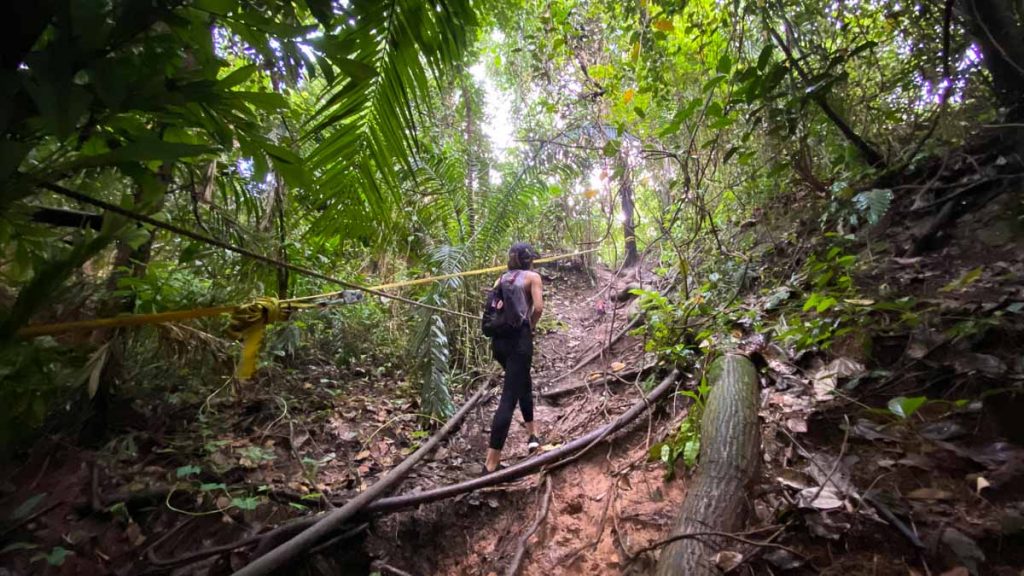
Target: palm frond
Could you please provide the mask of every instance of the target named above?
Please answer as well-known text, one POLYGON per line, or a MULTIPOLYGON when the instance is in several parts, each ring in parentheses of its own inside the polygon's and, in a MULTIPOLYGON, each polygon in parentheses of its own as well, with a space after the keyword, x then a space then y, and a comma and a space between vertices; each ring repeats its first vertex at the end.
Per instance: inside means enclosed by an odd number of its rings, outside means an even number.
MULTIPOLYGON (((446 327, 442 318, 429 310, 422 310, 420 323, 414 331, 410 344, 411 357, 420 359, 421 381, 421 404, 424 410, 433 416, 449 416, 453 409, 449 387, 450 379, 450 345, 446 327)), ((470 263, 470 251, 464 246, 441 245, 429 251, 435 274, 449 274, 461 272, 470 263)), ((450 295, 462 286, 462 278, 450 278, 433 285, 428 294, 421 300, 434 306, 447 307, 450 295)))
POLYGON ((466 168, 461 159, 451 155, 435 154, 422 154, 416 161, 413 170, 407 172, 405 179, 414 191, 413 197, 419 196, 423 202, 417 214, 421 224, 428 229, 443 229, 449 242, 464 242, 469 208, 468 204, 469 200, 465 184, 466 180, 466 168))
POLYGON ((445 324, 439 315, 431 316, 427 366, 421 386, 420 400, 423 412, 437 418, 446 419, 454 412, 450 389, 449 344, 445 324))
MULTIPOLYGON (((410 345, 411 357, 416 358, 420 375, 420 400, 422 411, 434 417, 445 418, 453 412, 453 408, 449 386, 450 380, 450 348, 446 327, 443 320, 439 315, 425 311, 421 316, 421 322, 414 332, 410 345)), ((444 292, 436 287, 422 300, 435 306, 445 306, 444 292)))
POLYGON ((333 36, 323 38, 318 46, 344 75, 330 86, 306 136, 317 144, 310 157, 310 165, 320 178, 317 204, 324 210, 326 216, 314 222, 315 227, 338 231, 328 214, 365 207, 379 224, 387 224, 393 206, 399 202, 398 174, 401 166, 410 169, 418 148, 416 137, 417 110, 428 108, 431 85, 439 82, 462 58, 476 19, 469 0, 354 0, 345 10, 345 25, 333 36))

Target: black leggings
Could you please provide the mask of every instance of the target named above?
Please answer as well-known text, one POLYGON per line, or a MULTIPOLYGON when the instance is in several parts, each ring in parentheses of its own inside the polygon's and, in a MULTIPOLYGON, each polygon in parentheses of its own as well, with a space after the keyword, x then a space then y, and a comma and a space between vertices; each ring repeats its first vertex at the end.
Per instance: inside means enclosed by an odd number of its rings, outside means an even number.
POLYGON ((532 335, 527 325, 520 334, 509 337, 497 337, 492 342, 494 357, 505 370, 504 384, 498 407, 494 415, 491 428, 489 447, 496 450, 502 450, 509 431, 515 407, 518 401, 525 423, 533 422, 532 378, 530 374, 533 350, 532 335))

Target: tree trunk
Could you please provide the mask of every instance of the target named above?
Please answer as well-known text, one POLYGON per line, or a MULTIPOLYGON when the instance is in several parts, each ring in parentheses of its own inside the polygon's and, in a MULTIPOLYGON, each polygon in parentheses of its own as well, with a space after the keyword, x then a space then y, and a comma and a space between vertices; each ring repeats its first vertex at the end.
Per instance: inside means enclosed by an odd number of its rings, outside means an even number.
POLYGON ((1009 119, 1013 122, 1024 118, 1024 23, 1020 14, 1015 11, 1012 0, 958 0, 958 10, 963 18, 967 30, 981 48, 985 65, 992 77, 994 89, 1001 105, 1010 110, 1009 119))
MULTIPOLYGON (((814 92, 811 96, 812 100, 844 136, 859 152, 864 160, 871 166, 881 169, 886 167, 885 159, 876 149, 857 133, 847 122, 831 105, 825 95, 819 92, 814 92)), ((811 88, 811 75, 803 67, 793 53, 789 45, 770 24, 770 21, 766 14, 765 21, 766 27, 770 35, 783 52, 787 60, 800 78, 806 88, 811 88)), ((787 23, 786 35, 792 35, 787 23)))
MULTIPOLYGON (((758 381, 755 367, 748 358, 729 353, 713 363, 710 374, 713 385, 701 423, 702 439, 698 473, 687 493, 672 535, 703 532, 733 532, 742 528, 750 511, 748 488, 757 473, 760 461, 760 434, 758 416, 758 381)), ((710 557, 719 551, 735 545, 734 541, 712 537, 702 537, 676 541, 666 546, 660 557, 656 573, 660 576, 713 576, 721 573, 710 561, 710 557)))
MULTIPOLYGON (((90 412, 81 432, 81 441, 87 444, 97 443, 103 439, 107 432, 110 403, 114 386, 123 378, 124 346, 118 330, 108 328, 95 331, 91 340, 95 346, 109 345, 109 351, 101 372, 98 385, 90 400, 90 412)), ((118 242, 106 288, 110 295, 98 308, 101 317, 110 317, 134 311, 135 300, 133 296, 116 296, 120 279, 127 277, 140 278, 145 275, 151 256, 156 231, 155 229, 149 239, 134 249, 124 242, 118 242)), ((158 179, 162 187, 162 195, 158 201, 149 211, 154 212, 160 209, 171 180, 172 166, 165 162, 159 169, 158 179)), ((138 208, 143 202, 145 193, 142 184, 138 184, 134 196, 134 205, 138 208)))
MULTIPOLYGON (((285 215, 285 205, 286 185, 283 179, 279 174, 275 174, 275 188, 273 209, 276 219, 278 242, 276 258, 282 262, 288 262, 288 257, 286 244, 287 238, 287 231, 285 215)), ((277 267, 276 272, 278 298, 287 299, 289 294, 288 290, 290 277, 288 269, 277 267)))
POLYGON ((474 153, 475 148, 474 137, 474 121, 472 99, 470 83, 463 79, 463 97, 465 108, 465 119, 464 132, 466 151, 466 211, 469 236, 474 237, 477 228, 476 191, 475 172, 477 164, 477 157, 474 153))
POLYGON ((630 171, 628 152, 623 147, 620 151, 619 161, 621 170, 620 183, 620 195, 623 220, 623 227, 625 254, 624 268, 634 267, 639 261, 635 235, 634 210, 634 191, 630 171))

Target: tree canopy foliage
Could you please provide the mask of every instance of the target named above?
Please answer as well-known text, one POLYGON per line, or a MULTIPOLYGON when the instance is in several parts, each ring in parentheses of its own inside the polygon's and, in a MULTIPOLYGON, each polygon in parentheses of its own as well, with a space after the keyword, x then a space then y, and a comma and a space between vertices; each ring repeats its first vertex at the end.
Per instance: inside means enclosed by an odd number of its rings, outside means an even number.
MULTIPOLYGON (((225 323, 220 317, 185 327, 160 327, 26 340, 15 335, 25 324, 242 303, 260 296, 303 296, 336 288, 323 281, 252 261, 68 199, 59 191, 69 189, 287 262, 367 284, 499 264, 509 241, 526 238, 548 252, 600 247, 599 257, 613 263, 644 261, 677 274, 682 291, 732 292, 748 280, 754 245, 744 223, 770 217, 778 203, 800 203, 802 218, 819 219, 821 233, 849 234, 882 218, 897 193, 883 185, 891 174, 913 170, 943 150, 962 144, 983 124, 1020 126, 1024 80, 1024 16, 1013 0, 908 2, 573 0, 50 0, 14 6, 0 72, 0 238, 2 242, 0 437, 5 443, 38 427, 55 406, 86 405, 157 376, 175 381, 175 395, 196 396, 225 370, 232 344, 218 337, 225 323), (168 371, 148 361, 153 352, 181 369, 168 371), (499 102, 507 105, 508 117, 494 117, 499 102), (510 134, 509 142, 494 141, 496 129, 510 134)), ((263 356, 266 366, 296 366, 297 358, 368 362, 403 373, 419 391, 424 413, 450 413, 450 387, 470 376, 486 355, 474 321, 369 298, 361 304, 308 312, 292 323, 275 326, 263 356)), ((414 298, 475 315, 485 280, 455 279, 416 289, 414 298)))

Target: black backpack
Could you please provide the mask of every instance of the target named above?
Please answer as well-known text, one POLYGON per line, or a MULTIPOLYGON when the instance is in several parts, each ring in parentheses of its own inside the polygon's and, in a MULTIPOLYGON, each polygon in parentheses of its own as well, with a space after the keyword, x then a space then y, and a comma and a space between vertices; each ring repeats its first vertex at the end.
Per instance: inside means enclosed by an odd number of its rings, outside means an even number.
POLYGON ((511 335, 517 332, 522 326, 523 316, 516 308, 512 298, 507 295, 506 290, 511 290, 518 275, 518 271, 512 273, 511 281, 507 284, 500 279, 495 287, 488 291, 481 320, 482 331, 485 336, 492 338, 511 335))

